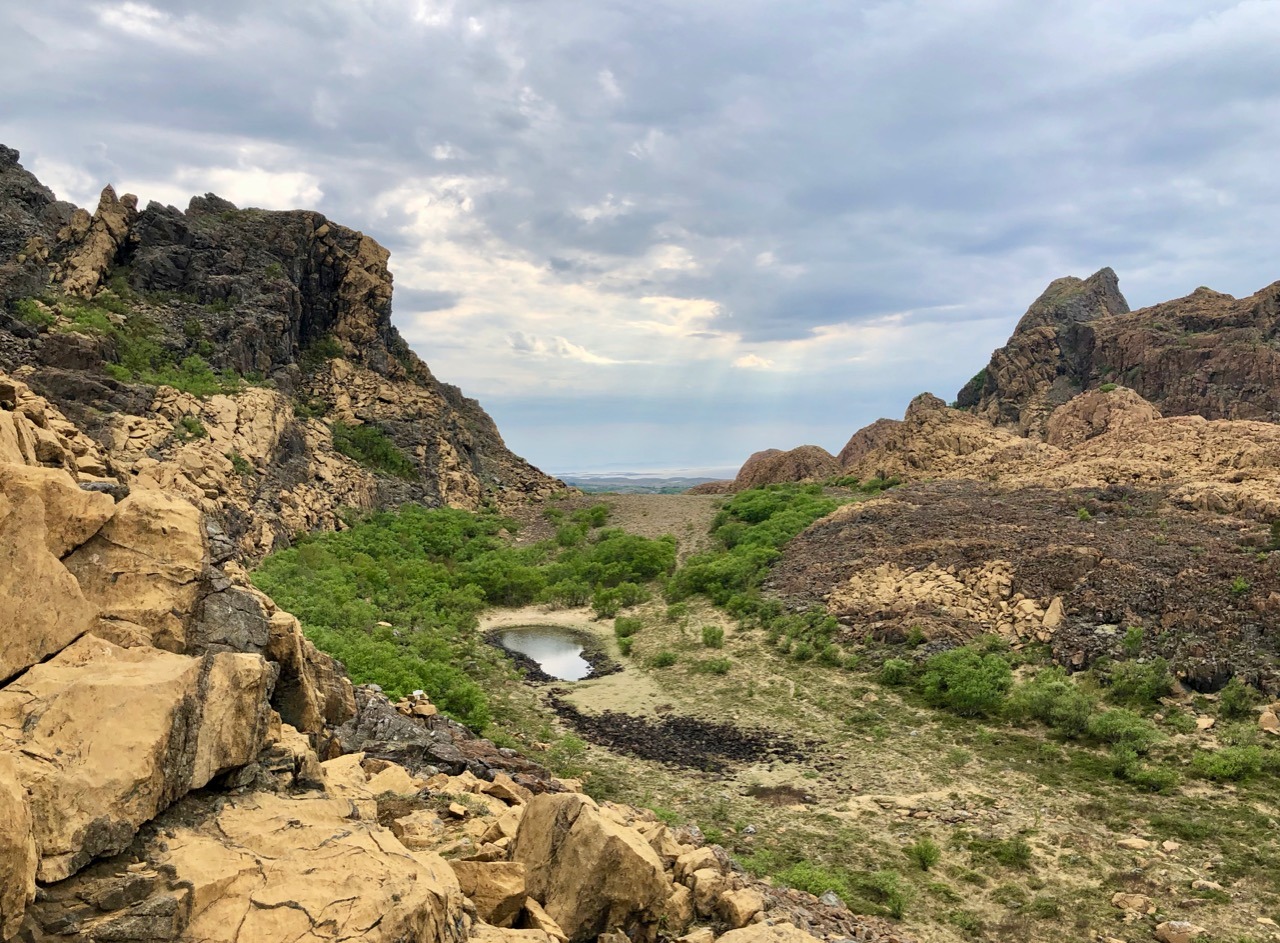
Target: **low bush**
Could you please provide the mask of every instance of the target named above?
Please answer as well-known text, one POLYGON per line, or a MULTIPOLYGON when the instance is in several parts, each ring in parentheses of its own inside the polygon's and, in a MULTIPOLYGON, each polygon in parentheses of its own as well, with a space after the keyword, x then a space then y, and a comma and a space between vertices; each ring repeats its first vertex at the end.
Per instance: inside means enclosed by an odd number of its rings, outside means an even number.
POLYGON ((1006 715, 1015 722, 1024 723, 1029 720, 1037 720, 1069 737, 1079 737, 1087 731, 1089 720, 1097 708, 1094 700, 1072 682, 1064 669, 1055 666, 1041 669, 1031 681, 1017 685, 1011 693, 1005 708, 1006 715))
POLYGON ((334 449, 372 471, 378 472, 409 480, 417 478, 417 471, 411 460, 377 426, 367 423, 354 425, 335 420, 331 425, 334 449))
POLYGON ((640 618, 632 617, 619 617, 615 619, 614 626, 615 636, 619 639, 628 638, 638 633, 643 626, 643 622, 640 618))
POLYGON ((1241 782, 1262 773, 1264 766, 1264 751, 1259 746, 1228 746, 1212 752, 1205 751, 1196 753, 1192 758, 1192 770, 1198 775, 1211 780, 1241 782))
POLYGON ((703 647, 712 648, 722 648, 724 643, 724 628, 713 625, 704 625, 701 629, 701 636, 703 647))
POLYGON ((678 660, 678 656, 675 652, 668 650, 663 650, 658 652, 649 659, 647 663, 649 667, 659 669, 670 667, 676 664, 678 660))
POLYGON ((1149 720, 1129 710, 1119 708, 1104 711, 1093 715, 1088 722, 1086 732, 1093 739, 1106 744, 1121 744, 1131 748, 1138 754, 1144 754, 1164 738, 1149 720))
POLYGON ((1168 695, 1171 691, 1173 679, 1169 671, 1167 662, 1162 658, 1155 658, 1148 661, 1124 661, 1112 665, 1105 678, 1108 699, 1121 704, 1149 707, 1157 704, 1160 698, 1168 695))
POLYGON ((905 849, 905 854, 920 870, 927 871, 939 862, 941 855, 941 850, 937 843, 930 838, 922 837, 905 849))
POLYGON ((901 658, 889 658, 880 666, 879 679, 881 683, 890 686, 899 686, 905 684, 910 677, 912 669, 911 663, 901 658))
POLYGON ((705 659, 689 663, 689 670, 698 673, 718 675, 726 675, 732 667, 731 659, 724 657, 705 659))
POLYGON ((1251 716, 1261 699, 1257 691, 1237 677, 1232 677, 1227 684, 1219 693, 1219 717, 1226 720, 1234 720, 1243 719, 1251 716))
POLYGON ((982 654, 971 648, 965 647, 939 653, 930 657, 926 662, 918 683, 920 691, 929 703, 952 711, 962 716, 989 716, 999 712, 1012 685, 1012 671, 1008 660, 1000 654, 982 654))

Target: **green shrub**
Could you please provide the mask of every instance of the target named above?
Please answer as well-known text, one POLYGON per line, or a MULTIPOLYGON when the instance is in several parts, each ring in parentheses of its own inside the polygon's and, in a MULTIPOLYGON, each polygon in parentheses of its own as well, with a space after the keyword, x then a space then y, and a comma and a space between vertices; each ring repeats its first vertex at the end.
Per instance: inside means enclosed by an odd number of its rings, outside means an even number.
POLYGON ((634 638, 630 637, 624 637, 617 640, 620 653, 624 656, 630 656, 632 652, 634 644, 634 638))
POLYGON ((1076 513, 1077 519, 1082 522, 1086 522, 1092 519, 1092 514, 1084 507, 1078 507, 1076 513))
POLYGON ((628 638, 638 633, 643 627, 643 622, 640 618, 634 617, 619 617, 615 619, 614 626, 615 636, 620 639, 628 638))
POLYGON ((344 357, 344 351, 340 342, 331 335, 325 334, 316 338, 301 351, 300 358, 301 365, 305 368, 313 371, 321 367, 329 360, 344 357))
POLYGON ((1119 385, 1109 382, 1100 385, 1098 388, 1099 392, 1108 393, 1117 389, 1119 385))
POLYGON ((900 658, 889 658, 881 666, 879 677, 880 683, 890 686, 899 686, 906 683, 911 674, 912 667, 910 662, 900 658))
POLYGON ((546 587, 541 596, 542 600, 555 606, 566 607, 577 607, 586 605, 592 598, 593 592, 591 586, 581 580, 567 579, 562 579, 546 587))
POLYGON ((1227 684, 1219 693, 1219 718, 1231 720, 1243 719, 1252 715, 1256 706, 1261 699, 1258 693, 1250 686, 1236 677, 1232 677, 1227 684))
POLYGON ((927 837, 922 837, 905 849, 905 853, 912 862, 922 871, 927 871, 939 862, 941 855, 941 850, 937 843, 927 837))
POLYGON ((1112 666, 1106 678, 1108 698, 1117 703, 1139 706, 1152 706, 1171 692, 1173 680, 1166 661, 1162 658, 1155 658, 1145 662, 1139 661, 1120 662, 1112 666))
POLYGON ((724 643, 724 628, 713 625, 704 625, 701 629, 701 638, 704 646, 710 648, 722 648, 724 643))
POLYGON ((983 655, 968 647, 935 654, 927 660, 918 683, 921 692, 929 703, 952 711, 963 716, 989 716, 999 711, 1012 685, 1012 672, 1008 660, 998 654, 983 655))
POLYGON ((1112 709, 1090 716, 1087 726, 1087 734, 1092 738, 1105 744, 1124 744, 1140 754, 1145 753, 1162 740, 1162 736, 1150 721, 1131 711, 1124 709, 1112 709))
POLYGON ((1230 746, 1212 752, 1204 751, 1196 753, 1192 758, 1191 767, 1198 776, 1218 781, 1244 781, 1261 773, 1264 767, 1264 754, 1262 748, 1255 746, 1230 746))
POLYGON ((665 620, 669 623, 677 622, 688 616, 688 607, 686 603, 676 603, 666 607, 665 620))
POLYGON ((417 477, 417 470, 412 462, 377 426, 370 424, 350 424, 335 420, 331 425, 334 449, 372 471, 383 473, 411 481, 417 477))
POLYGON ((1096 708, 1093 700, 1075 684, 1061 667, 1054 666, 1040 670, 1032 680, 1017 685, 1011 693, 1005 709, 1007 717, 1020 724, 1033 719, 1042 722, 1069 737, 1079 737, 1087 731, 1089 720, 1096 708))
POLYGON ((670 667, 677 663, 678 657, 675 652, 668 650, 663 650, 658 652, 649 659, 647 663, 649 667, 658 669, 670 667))
POLYGON ((718 658, 705 659, 689 663, 689 670, 698 673, 721 675, 727 674, 731 668, 732 664, 729 658, 722 657, 718 658))
POLYGON ((1137 659, 1141 654, 1144 637, 1144 632, 1142 628, 1137 626, 1130 626, 1126 631, 1125 635, 1122 642, 1122 649, 1126 657, 1130 659, 1137 659))
POLYGON ((1231 593, 1238 596, 1244 595, 1248 593, 1251 587, 1250 583, 1242 575, 1237 575, 1232 582, 1230 589, 1231 593))
POLYGON ((12 302, 11 307, 14 313, 21 321, 36 327, 47 327, 53 325, 56 321, 55 315, 33 299, 23 298, 12 302))
POLYGON ((839 647, 834 644, 828 644, 819 651, 817 657, 818 662, 824 666, 833 668, 840 667, 844 664, 844 657, 839 647))
POLYGON ((574 511, 571 516, 573 523, 584 524, 592 528, 602 527, 608 520, 610 510, 607 504, 601 503, 591 507, 574 511))
POLYGON ((230 461, 235 472, 242 476, 252 474, 255 472, 253 465, 237 452, 233 451, 225 455, 230 461))
POLYGON ((208 437, 208 431, 198 416, 188 414, 183 416, 174 427, 174 435, 179 441, 184 442, 208 437))

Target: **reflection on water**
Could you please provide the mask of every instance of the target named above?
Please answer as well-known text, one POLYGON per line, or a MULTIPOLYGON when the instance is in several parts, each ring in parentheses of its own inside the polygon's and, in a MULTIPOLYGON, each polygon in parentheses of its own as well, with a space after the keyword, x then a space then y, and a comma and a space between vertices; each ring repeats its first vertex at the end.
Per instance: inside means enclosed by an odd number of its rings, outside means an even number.
POLYGON ((590 673, 591 665, 581 657, 583 646, 572 634, 550 627, 529 627, 504 631, 500 638, 502 646, 511 651, 522 653, 537 662, 543 671, 555 678, 568 681, 580 680, 590 673))

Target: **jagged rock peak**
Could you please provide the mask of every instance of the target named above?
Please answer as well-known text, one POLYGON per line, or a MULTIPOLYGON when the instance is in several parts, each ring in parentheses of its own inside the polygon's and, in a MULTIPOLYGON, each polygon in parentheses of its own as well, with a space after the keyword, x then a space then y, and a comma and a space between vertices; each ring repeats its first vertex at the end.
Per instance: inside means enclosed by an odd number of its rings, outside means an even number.
POLYGON ((1070 276, 1054 280, 1029 308, 1015 328, 1015 334, 1046 325, 1061 329, 1074 323, 1093 320, 1099 317, 1126 313, 1130 310, 1127 302, 1120 290, 1118 276, 1110 267, 1104 267, 1085 280, 1070 276))

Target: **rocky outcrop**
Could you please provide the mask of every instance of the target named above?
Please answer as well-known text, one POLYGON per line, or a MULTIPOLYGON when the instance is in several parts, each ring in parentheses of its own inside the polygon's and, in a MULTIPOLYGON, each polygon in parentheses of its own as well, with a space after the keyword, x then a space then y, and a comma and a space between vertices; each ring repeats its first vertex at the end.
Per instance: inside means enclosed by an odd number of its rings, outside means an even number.
POLYGON ((194 659, 144 648, 122 649, 89 634, 0 690, 0 749, 15 759, 18 777, 28 793, 41 882, 63 880, 100 854, 122 851, 139 827, 181 796, 208 783, 217 773, 250 762, 265 740, 270 672, 261 658, 230 654, 194 659))
POLYGON ((840 466, 836 459, 820 446, 805 445, 786 451, 771 450, 755 453, 745 462, 735 479, 734 490, 744 490, 769 484, 794 482, 826 478, 839 472, 840 466))
POLYGON ((578 794, 537 796, 526 810, 513 844, 512 858, 525 867, 530 895, 540 903, 573 943, 592 939, 609 930, 620 928, 635 938, 653 939, 662 906, 672 892, 659 857, 639 834, 606 818, 592 800, 578 794))
POLYGON ((69 430, 34 421, 20 431, 0 413, 0 460, 64 467, 75 472, 187 497, 213 520, 235 557, 254 561, 303 530, 337 527, 342 509, 372 509, 410 502, 477 509, 491 502, 506 506, 564 488, 509 451, 488 414, 454 387, 438 382, 391 324, 392 281, 386 250, 369 237, 306 211, 272 212, 239 208, 213 195, 193 198, 186 212, 154 203, 139 211, 133 197, 106 189, 93 216, 58 201, 18 165, 16 151, 0 152, 0 308, 0 369, 35 391, 76 434, 60 447, 57 436, 69 430), (161 385, 166 376, 203 376, 198 397, 161 385), (358 435, 378 443, 381 464, 349 445, 358 435))
POLYGON ((0 940, 7 940, 16 934, 28 904, 34 900, 38 857, 25 790, 20 780, 14 759, 0 751, 0 940))
POLYGON ((1111 389, 1090 391, 1075 397, 1051 413, 1045 425, 1045 438, 1048 445, 1067 450, 1095 436, 1127 429, 1137 432, 1144 425, 1162 417, 1158 409, 1131 390, 1119 387, 1111 389))
POLYGON ((894 439, 898 432, 901 422, 897 420, 882 418, 855 432, 836 457, 842 469, 857 465, 870 453, 883 447, 894 439))
POLYGON ((1198 415, 1208 419, 1280 420, 1280 286, 1279 282, 1241 300, 1203 287, 1184 297, 1130 313, 1110 269, 1104 269, 1085 281, 1062 279, 1053 283, 1019 323, 1005 347, 994 352, 989 365, 958 394, 958 405, 1025 435, 1044 436, 1048 414, 1076 394, 1111 383, 1126 385, 1166 416, 1198 415))

